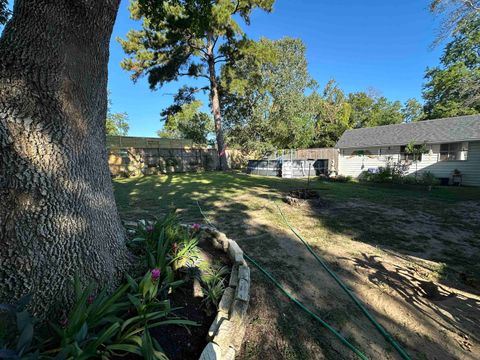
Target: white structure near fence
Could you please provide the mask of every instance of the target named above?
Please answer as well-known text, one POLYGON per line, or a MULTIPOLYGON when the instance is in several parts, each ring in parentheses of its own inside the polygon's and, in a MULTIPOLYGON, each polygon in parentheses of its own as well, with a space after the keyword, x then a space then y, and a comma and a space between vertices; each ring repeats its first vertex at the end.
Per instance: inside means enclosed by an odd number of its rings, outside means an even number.
POLYGON ((363 128, 346 131, 339 140, 335 147, 339 149, 338 171, 340 175, 357 177, 364 171, 374 171, 389 164, 402 166, 408 174, 413 174, 417 169, 419 173, 429 171, 437 177, 451 182, 454 176, 461 176, 461 180, 464 185, 480 186, 480 115, 458 117, 423 121, 412 123, 381 126, 370 128, 363 128), (419 146, 425 144, 428 152, 415 159, 414 155, 406 153, 406 146, 411 143, 419 146))

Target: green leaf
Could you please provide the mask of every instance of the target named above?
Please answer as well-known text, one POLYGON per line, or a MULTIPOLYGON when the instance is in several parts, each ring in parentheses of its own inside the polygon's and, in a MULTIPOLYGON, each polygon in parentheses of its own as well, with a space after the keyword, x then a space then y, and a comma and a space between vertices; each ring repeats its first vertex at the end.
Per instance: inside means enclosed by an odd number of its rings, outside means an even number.
POLYGON ((137 308, 141 306, 141 300, 135 296, 130 294, 127 294, 127 296, 131 303, 137 308))
POLYGON ((25 327, 30 324, 32 324, 32 320, 30 315, 28 311, 24 311, 20 312, 17 312, 16 315, 17 327, 19 332, 22 332, 25 327))
POLYGON ((101 345, 111 338, 116 334, 120 327, 120 323, 114 323, 100 334, 98 338, 94 341, 93 346, 96 349, 101 345))
POLYGON ((78 341, 76 342, 81 343, 87 337, 88 331, 88 325, 85 321, 81 328, 75 336, 75 341, 78 341))
POLYGON ((133 292, 138 292, 138 288, 139 286, 137 282, 129 275, 127 273, 126 278, 128 283, 133 292))
POLYGON ((114 292, 111 296, 100 308, 95 315, 98 317, 102 317, 107 313, 108 313, 112 312, 112 308, 118 299, 122 297, 129 288, 129 284, 125 284, 114 292))
POLYGON ((25 326, 22 331, 18 340, 16 349, 18 352, 23 353, 30 345, 33 339, 34 329, 33 325, 30 323, 25 326))
POLYGON ((141 348, 139 346, 130 344, 112 344, 114 345, 109 345, 106 347, 108 351, 109 350, 118 351, 122 351, 136 354, 141 356, 142 354, 141 348))
POLYGON ((142 338, 143 340, 141 351, 144 358, 144 359, 149 360, 155 360, 155 357, 154 350, 151 337, 148 331, 145 331, 142 338))
POLYGON ((200 326, 202 325, 194 321, 181 319, 172 319, 170 320, 166 320, 154 323, 148 325, 149 328, 153 328, 166 325, 171 325, 190 326, 200 326))

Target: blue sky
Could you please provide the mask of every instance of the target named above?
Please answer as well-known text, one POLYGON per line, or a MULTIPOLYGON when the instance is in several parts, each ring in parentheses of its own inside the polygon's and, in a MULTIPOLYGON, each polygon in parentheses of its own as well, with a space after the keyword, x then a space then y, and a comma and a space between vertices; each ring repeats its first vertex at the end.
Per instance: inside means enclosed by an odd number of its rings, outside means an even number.
MULTIPOLYGON (((293 0, 276 0, 273 13, 254 12, 250 26, 244 29, 251 38, 257 39, 263 36, 273 39, 278 39, 284 36, 301 38, 306 43, 310 74, 319 82, 321 87, 330 79, 334 78, 345 92, 362 91, 372 87, 391 100, 405 100, 414 96, 420 100, 424 72, 427 66, 436 66, 442 50, 441 46, 432 50, 431 46, 439 27, 438 21, 428 10, 428 0, 293 0)), ((150 91, 146 78, 134 84, 130 79, 128 73, 120 68, 120 62, 124 56, 122 49, 116 40, 117 36, 124 37, 128 30, 140 24, 129 18, 128 5, 130 0, 122 0, 112 37, 109 67, 109 87, 113 104, 112 110, 116 112, 127 112, 130 120, 130 136, 154 136, 161 127, 159 112, 171 103, 173 94, 182 85, 189 82, 188 78, 177 84, 170 84, 157 91, 150 91)))

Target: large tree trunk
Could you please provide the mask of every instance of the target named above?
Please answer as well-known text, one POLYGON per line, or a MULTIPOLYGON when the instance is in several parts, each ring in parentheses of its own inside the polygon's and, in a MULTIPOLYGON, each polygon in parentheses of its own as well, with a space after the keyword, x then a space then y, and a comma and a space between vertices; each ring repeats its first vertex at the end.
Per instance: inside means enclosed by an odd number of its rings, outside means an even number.
POLYGON ((125 236, 116 208, 107 161, 105 134, 105 123, 107 104, 107 69, 110 37, 120 0, 16 0, 12 20, 6 25, 0 44, 0 302, 12 302, 26 294, 33 294, 31 305, 35 313, 43 317, 72 303, 71 280, 77 273, 84 283, 95 280, 100 286, 113 286, 128 263, 125 236))
POLYGON ((226 151, 223 132, 221 114, 220 109, 220 105, 218 84, 216 76, 214 56, 213 50, 209 45, 208 52, 208 64, 209 68, 210 88, 210 98, 212 109, 212 113, 214 118, 214 122, 216 135, 217 150, 218 152, 220 169, 224 171, 228 169, 228 164, 226 155, 226 151))

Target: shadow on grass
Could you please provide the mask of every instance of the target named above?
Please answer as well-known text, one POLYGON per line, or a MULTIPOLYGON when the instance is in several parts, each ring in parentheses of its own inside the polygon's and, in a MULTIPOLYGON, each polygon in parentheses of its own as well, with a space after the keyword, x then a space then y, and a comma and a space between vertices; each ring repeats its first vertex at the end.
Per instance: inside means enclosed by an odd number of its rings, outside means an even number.
MULTIPOLYGON (((365 352, 369 358, 393 359, 397 358, 388 344, 324 272, 300 243, 289 233, 279 231, 279 227, 272 218, 276 211, 269 200, 281 200, 284 191, 304 185, 306 181, 258 177, 235 173, 211 173, 158 176, 119 180, 115 181, 115 192, 122 219, 157 218, 171 206, 178 207, 182 220, 192 222, 204 222, 195 202, 199 201, 211 220, 230 237, 238 241, 243 249, 256 259, 290 291, 365 352)), ((422 333, 428 333, 432 336, 420 335, 415 327, 405 325, 401 318, 388 315, 388 308, 380 312, 376 306, 370 309, 383 325, 406 347, 412 358, 440 357, 447 359, 457 358, 459 353, 466 359, 474 359, 473 355, 458 348, 452 333, 472 334, 472 329, 480 330, 477 325, 470 325, 471 319, 478 315, 478 303, 458 296, 436 299, 421 298, 421 284, 405 279, 399 269, 387 269, 375 258, 365 258, 365 254, 353 257, 354 265, 346 267, 329 258, 328 251, 318 251, 330 260, 330 264, 350 286, 362 288, 366 278, 355 271, 357 267, 369 272, 366 281, 374 284, 389 281, 398 295, 389 300, 409 316, 421 323, 422 333), (435 312, 435 317, 424 311, 425 305, 435 312), (450 302, 449 306, 439 307, 434 302, 450 302), (448 334, 446 339, 440 340, 439 330, 448 334)), ((247 335, 240 359, 350 359, 353 355, 324 329, 291 303, 256 270, 252 268, 253 288, 247 335)), ((355 200, 363 200, 378 204, 392 204, 402 207, 406 199, 419 208, 422 201, 456 203, 455 193, 443 189, 439 192, 400 191, 389 189, 377 189, 356 184, 321 183, 317 181, 311 185, 333 203, 355 200)), ((309 212, 307 216, 315 220, 321 219, 322 224, 330 233, 347 234, 360 241, 403 254, 413 253, 403 246, 404 238, 398 237, 396 246, 379 242, 390 229, 384 224, 378 224, 382 230, 376 234, 364 229, 377 226, 368 218, 363 220, 352 215, 352 208, 333 214, 309 212)), ((369 296, 362 292, 360 297, 368 306, 369 296)), ((292 215, 296 209, 289 209, 292 215)), ((380 296, 377 290, 373 296, 380 296)), ((301 229, 302 225, 293 223, 301 229)))

